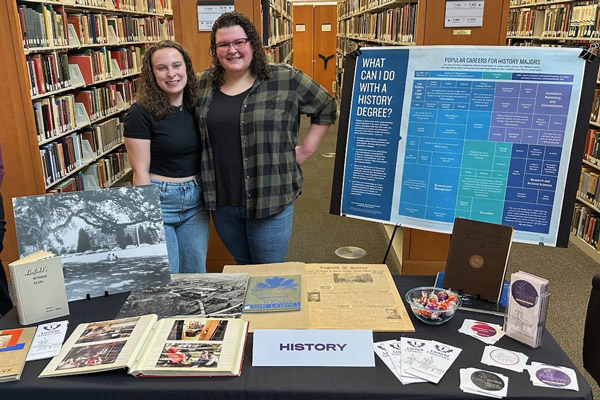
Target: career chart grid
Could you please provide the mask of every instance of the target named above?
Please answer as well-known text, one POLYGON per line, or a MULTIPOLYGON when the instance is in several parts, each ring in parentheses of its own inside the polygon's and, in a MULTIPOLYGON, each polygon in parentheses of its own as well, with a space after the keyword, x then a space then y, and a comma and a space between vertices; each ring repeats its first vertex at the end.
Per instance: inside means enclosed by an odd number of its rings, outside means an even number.
POLYGON ((514 226, 518 230, 539 233, 548 233, 550 224, 573 81, 573 75, 557 74, 507 73, 464 71, 415 71, 407 132, 399 215, 448 222, 460 217, 514 226))

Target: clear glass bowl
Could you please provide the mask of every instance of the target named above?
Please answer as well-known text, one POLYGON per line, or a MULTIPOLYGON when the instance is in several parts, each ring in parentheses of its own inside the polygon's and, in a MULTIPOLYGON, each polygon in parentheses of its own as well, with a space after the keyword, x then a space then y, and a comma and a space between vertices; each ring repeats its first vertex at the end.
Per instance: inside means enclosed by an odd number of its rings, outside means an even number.
POLYGON ((453 317, 456 310, 461 306, 462 302, 459 295, 447 289, 432 287, 419 287, 409 290, 406 294, 405 299, 409 304, 413 313, 417 318, 425 323, 433 325, 439 325, 445 323, 453 317), (430 298, 435 298, 435 301, 429 301, 430 298), (444 299, 451 299, 456 301, 448 301, 444 299))

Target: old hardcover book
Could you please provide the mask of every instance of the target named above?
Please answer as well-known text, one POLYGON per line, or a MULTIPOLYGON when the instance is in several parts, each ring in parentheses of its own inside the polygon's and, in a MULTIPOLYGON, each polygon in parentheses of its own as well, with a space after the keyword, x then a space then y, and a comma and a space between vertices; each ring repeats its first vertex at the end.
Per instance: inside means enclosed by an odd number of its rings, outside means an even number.
POLYGON ((12 329, 0 331, 0 382, 19 380, 26 361, 26 357, 32 342, 36 330, 35 326, 30 328, 12 329))
POLYGON ((9 267, 15 294, 16 305, 19 321, 23 326, 67 315, 69 311, 61 258, 51 253, 40 250, 30 255, 10 263, 9 267))
POLYGON ((455 218, 443 283, 443 287, 497 303, 500 300, 508 258, 512 242, 513 228, 509 226, 459 218, 455 218))
POLYGON ((256 276, 249 279, 243 308, 243 312, 266 312, 289 311, 296 311, 300 309, 301 285, 301 275, 275 275, 273 276, 256 276))
POLYGON ((153 376, 157 377, 180 376, 196 377, 213 376, 240 376, 248 328, 248 323, 240 319, 220 319, 193 317, 158 319, 154 313, 143 316, 92 323, 85 323, 78 326, 64 344, 59 355, 53 358, 38 377, 50 377, 90 373, 124 368, 128 368, 128 373, 137 377, 153 376))

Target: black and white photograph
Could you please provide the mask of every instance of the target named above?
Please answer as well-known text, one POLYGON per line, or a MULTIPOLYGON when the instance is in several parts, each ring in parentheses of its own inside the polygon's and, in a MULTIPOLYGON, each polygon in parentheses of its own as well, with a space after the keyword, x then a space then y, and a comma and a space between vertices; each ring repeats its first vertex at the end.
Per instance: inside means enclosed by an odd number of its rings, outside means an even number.
POLYGON ((13 205, 19 253, 22 257, 42 249, 60 256, 63 266, 68 300, 84 299, 87 295, 94 297, 124 292, 140 288, 162 285, 170 282, 168 259, 158 192, 157 188, 147 185, 62 193, 13 198, 13 205))
POLYGON ((240 318, 246 291, 248 277, 247 273, 208 273, 204 274, 173 274, 171 282, 167 285, 136 290, 132 291, 118 313, 117 318, 123 318, 143 315, 151 313, 157 314, 159 319, 169 317, 190 315, 219 318, 240 318))

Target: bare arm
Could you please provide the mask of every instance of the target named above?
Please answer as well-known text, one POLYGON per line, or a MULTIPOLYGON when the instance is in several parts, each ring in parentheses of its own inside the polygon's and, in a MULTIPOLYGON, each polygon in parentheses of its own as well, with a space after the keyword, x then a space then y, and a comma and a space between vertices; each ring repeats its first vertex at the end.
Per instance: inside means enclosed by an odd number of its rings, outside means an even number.
POLYGON ((296 161, 298 165, 302 165, 317 149, 320 143, 327 132, 330 126, 329 124, 325 125, 315 124, 311 124, 305 137, 301 145, 296 146, 296 161))
POLYGON ((150 180, 149 171, 151 155, 150 154, 150 140, 129 138, 125 137, 124 140, 129 158, 133 171, 133 185, 142 185, 151 184, 150 180))

